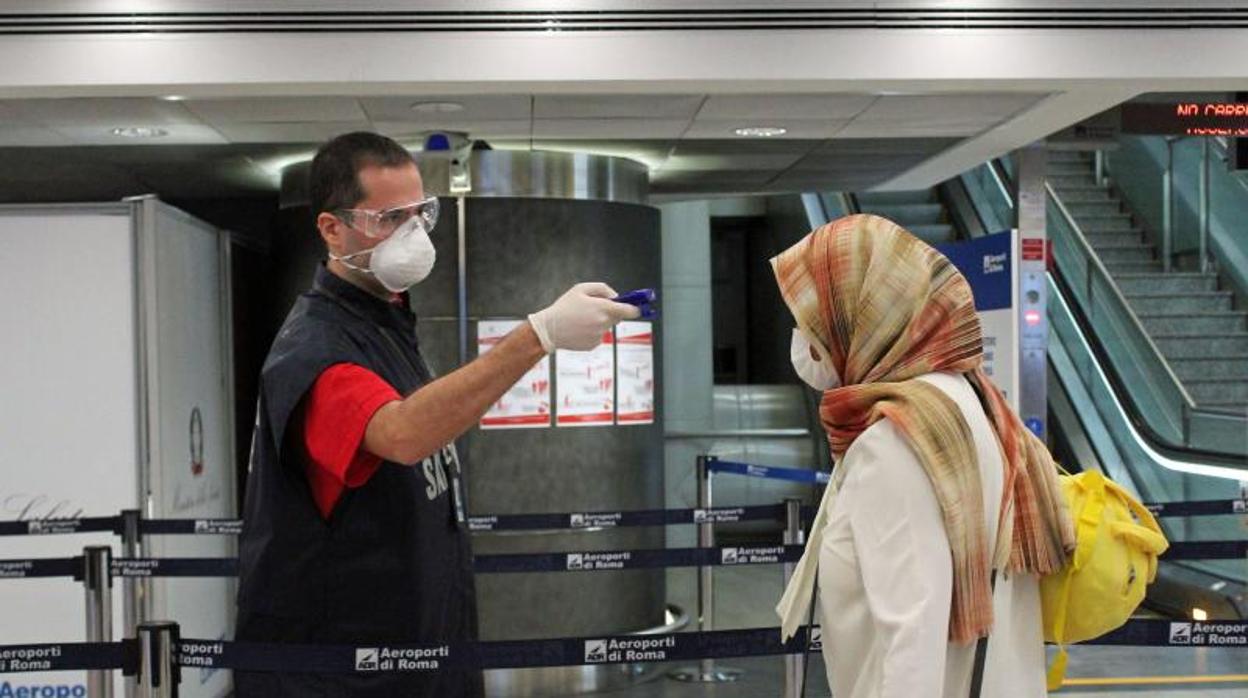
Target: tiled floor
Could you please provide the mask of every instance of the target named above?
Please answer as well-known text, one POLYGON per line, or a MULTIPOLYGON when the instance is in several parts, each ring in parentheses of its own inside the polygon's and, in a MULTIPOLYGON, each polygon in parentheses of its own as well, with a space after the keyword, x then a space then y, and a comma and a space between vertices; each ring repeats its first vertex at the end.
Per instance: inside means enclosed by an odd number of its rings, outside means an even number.
MULTIPOLYGON (((1215 676, 1248 673, 1248 650, 1215 648, 1159 648, 1077 647, 1072 649, 1067 677, 1074 679, 1115 678, 1149 676, 1215 676)), ((715 581, 716 629, 776 626, 778 622, 771 611, 782 590, 779 569, 768 567, 717 568, 715 581)), ((616 698, 778 698, 782 696, 783 667, 781 658, 750 658, 721 662, 725 666, 743 669, 744 673, 739 682, 714 685, 693 685, 677 682, 660 675, 652 680, 625 690, 604 694, 616 698)), ((1217 698, 1248 698, 1248 681, 1243 683, 1191 685, 1159 684, 1067 687, 1056 695, 1075 698, 1094 695, 1098 698, 1156 696, 1167 698, 1193 698, 1197 696, 1213 696, 1217 698)), ((670 570, 669 575, 669 598, 682 607, 693 610, 694 588, 694 570, 670 570)), ((813 656, 807 698, 825 698, 829 695, 821 659, 813 656)))

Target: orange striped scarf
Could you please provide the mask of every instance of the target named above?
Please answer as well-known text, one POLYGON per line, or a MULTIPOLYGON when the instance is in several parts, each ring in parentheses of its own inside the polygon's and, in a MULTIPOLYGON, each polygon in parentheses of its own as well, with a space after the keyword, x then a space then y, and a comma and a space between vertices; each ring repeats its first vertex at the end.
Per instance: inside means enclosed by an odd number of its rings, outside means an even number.
POLYGON ((781 291, 798 324, 836 368, 845 386, 824 393, 820 413, 833 453, 839 458, 868 427, 885 418, 891 419, 918 456, 935 490, 952 550, 954 584, 949 633, 950 641, 964 644, 989 633, 992 623, 990 567, 1045 575, 1061 568, 1074 544, 1074 532, 1051 457, 1044 444, 1026 429, 983 370, 981 330, 968 282, 945 257, 891 221, 870 214, 845 217, 819 228, 772 261, 781 291), (979 471, 970 430, 956 404, 940 390, 915 378, 937 371, 963 373, 978 392, 998 436, 1006 467, 996 549, 990 556, 979 471))

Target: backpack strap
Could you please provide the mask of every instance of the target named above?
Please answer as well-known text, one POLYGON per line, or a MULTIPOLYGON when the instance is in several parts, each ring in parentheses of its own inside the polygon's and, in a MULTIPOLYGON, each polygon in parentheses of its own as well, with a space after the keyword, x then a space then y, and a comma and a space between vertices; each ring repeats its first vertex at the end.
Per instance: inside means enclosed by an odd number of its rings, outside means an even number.
MULTIPOLYGON (((986 662, 986 653, 989 636, 985 635, 979 639, 977 643, 974 661, 971 687, 969 694, 970 698, 980 698, 986 662)), ((993 570, 991 575, 990 584, 991 593, 990 598, 995 597, 995 584, 997 571, 993 570)))

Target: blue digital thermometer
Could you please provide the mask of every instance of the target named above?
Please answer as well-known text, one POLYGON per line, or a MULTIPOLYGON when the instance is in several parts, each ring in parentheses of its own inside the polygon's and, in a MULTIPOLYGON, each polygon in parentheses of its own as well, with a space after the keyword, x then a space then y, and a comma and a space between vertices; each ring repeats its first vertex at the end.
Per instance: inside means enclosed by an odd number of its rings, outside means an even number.
POLYGON ((652 306, 657 300, 657 293, 652 289, 639 289, 622 294, 612 299, 615 302, 632 305, 638 308, 641 312, 641 317, 647 319, 652 319, 657 317, 657 310, 652 306))

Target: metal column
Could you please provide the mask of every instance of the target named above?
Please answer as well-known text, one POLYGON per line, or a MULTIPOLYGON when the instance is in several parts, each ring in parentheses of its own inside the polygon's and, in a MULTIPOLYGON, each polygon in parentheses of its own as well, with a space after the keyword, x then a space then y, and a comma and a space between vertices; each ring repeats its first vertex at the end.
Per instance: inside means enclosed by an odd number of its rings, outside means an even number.
POLYGON ((139 666, 137 680, 138 694, 140 698, 178 698, 179 671, 174 661, 175 647, 179 639, 178 624, 171 622, 142 623, 138 628, 139 666))
MULTIPOLYGON (((121 635, 126 638, 135 638, 138 625, 145 620, 143 612, 143 587, 140 580, 134 577, 125 577, 122 581, 124 626, 121 635)), ((132 559, 141 557, 141 534, 140 527, 141 515, 139 509, 122 510, 122 551, 123 557, 132 559)), ((126 698, 135 698, 137 691, 137 684, 134 676, 126 676, 124 686, 126 698)))
POLYGON ((1047 249, 1045 175, 1048 157, 1045 146, 1041 143, 1017 151, 1015 206, 1018 234, 1025 254, 1017 254, 1019 270, 1019 286, 1018 293, 1020 352, 1020 416, 1027 427, 1042 439, 1047 439, 1047 358, 1048 336, 1046 267, 1047 249))
MULTIPOLYGON (((717 668, 713 659, 702 659, 697 667, 681 669, 671 674, 671 678, 684 682, 703 683, 719 683, 736 681, 742 676, 739 670, 717 668)), ((714 601, 713 566, 702 565, 698 567, 698 629, 702 632, 713 630, 714 601)), ((711 474, 709 470, 709 463, 716 459, 706 456, 698 456, 697 464, 698 507, 707 512, 712 506, 711 474)), ((698 546, 704 549, 714 548, 715 544, 712 517, 708 516, 706 521, 699 525, 698 546)))
POLYGON ((1163 176, 1163 224, 1162 257, 1163 271, 1169 273, 1172 269, 1174 222, 1173 183, 1174 171, 1174 144, 1178 139, 1167 137, 1166 142, 1167 149, 1166 164, 1163 176))
POLYGON ((1210 228, 1210 144, 1208 138, 1201 138, 1201 161, 1199 179, 1199 268, 1202 273, 1208 273, 1211 268, 1208 247, 1210 228))
MULTIPOLYGON (((86 641, 93 643, 112 643, 111 548, 107 546, 92 546, 84 549, 83 564, 83 578, 85 593, 86 641)), ((87 695, 91 698, 113 698, 112 670, 89 670, 87 674, 87 695)))
MULTIPOLYGON (((799 698, 805 674, 805 654, 799 655, 788 654, 784 656, 785 672, 784 684, 785 688, 785 698, 799 698)), ((785 498, 786 522, 783 541, 785 545, 800 545, 805 543, 801 517, 801 499, 785 498)), ((796 568, 796 562, 783 564, 784 588, 788 587, 796 568)))

